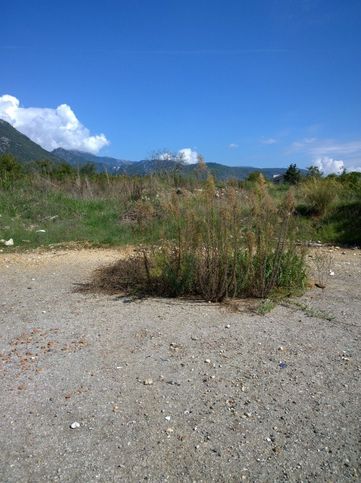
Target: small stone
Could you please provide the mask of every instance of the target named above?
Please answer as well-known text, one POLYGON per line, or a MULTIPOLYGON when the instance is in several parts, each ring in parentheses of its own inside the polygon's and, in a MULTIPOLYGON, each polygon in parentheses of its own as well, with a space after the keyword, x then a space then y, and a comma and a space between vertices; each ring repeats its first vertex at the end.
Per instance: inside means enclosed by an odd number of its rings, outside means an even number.
POLYGON ((284 351, 284 347, 283 346, 279 346, 278 349, 278 351, 284 351))
POLYGON ((172 420, 171 419, 171 416, 167 416, 164 418, 168 421, 172 420))
POLYGON ((14 246, 14 241, 11 237, 9 240, 5 241, 4 240, 4 245, 7 246, 14 246))
POLYGON ((145 379, 143 382, 144 385, 153 385, 153 380, 149 378, 150 379, 145 379))
POLYGON ((166 384, 179 386, 181 385, 178 381, 170 380, 166 382, 168 383, 166 384))
POLYGON ((174 429, 170 427, 166 429, 166 433, 169 434, 173 433, 174 431, 174 429))
POLYGON ((204 362, 208 364, 212 363, 211 362, 211 360, 209 359, 205 359, 205 361, 204 362))
POLYGON ((70 426, 71 429, 75 429, 80 428, 80 423, 78 422, 73 422, 70 426))
POLYGON ((224 327, 227 329, 231 328, 230 327, 230 324, 228 324, 224 327))
POLYGON ((330 269, 329 274, 330 276, 334 276, 335 274, 335 272, 331 270, 330 269))

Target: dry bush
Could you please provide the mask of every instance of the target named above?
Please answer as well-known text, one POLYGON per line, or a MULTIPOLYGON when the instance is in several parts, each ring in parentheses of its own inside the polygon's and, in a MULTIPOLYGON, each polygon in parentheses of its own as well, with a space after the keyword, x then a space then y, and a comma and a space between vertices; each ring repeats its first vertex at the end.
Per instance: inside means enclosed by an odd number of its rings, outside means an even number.
POLYGON ((338 197, 339 185, 334 179, 325 179, 312 177, 302 185, 300 193, 305 202, 309 212, 317 216, 325 216, 338 197))
MULTIPOLYGON (((134 290, 164 296, 197 296, 209 301, 220 301, 226 298, 249 296, 266 297, 276 289, 292 290, 302 288, 305 283, 305 271, 303 254, 298 251, 293 241, 294 227, 292 223, 293 200, 290 193, 278 206, 268 193, 266 183, 261 179, 252 193, 247 196, 241 191, 237 191, 232 187, 227 187, 224 197, 218 199, 213 178, 209 176, 205 190, 190 198, 181 198, 174 194, 165 207, 168 215, 164 239, 158 246, 139 250, 135 257, 119 263, 117 272, 121 279, 116 281, 117 286, 124 290, 134 290)), ((109 280, 117 276, 109 268, 109 280)))

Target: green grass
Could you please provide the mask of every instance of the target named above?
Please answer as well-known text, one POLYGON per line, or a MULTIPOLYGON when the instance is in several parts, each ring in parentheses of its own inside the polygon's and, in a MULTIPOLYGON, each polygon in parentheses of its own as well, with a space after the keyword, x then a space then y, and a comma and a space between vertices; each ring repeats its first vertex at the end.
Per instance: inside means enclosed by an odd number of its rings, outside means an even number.
POLYGON ((131 226, 120 223, 121 208, 116 200, 96 200, 74 199, 64 193, 52 192, 37 193, 23 189, 13 189, 0 193, 0 238, 8 239, 13 237, 16 247, 36 247, 75 241, 80 242, 85 242, 95 245, 118 245, 130 243, 141 238, 140 234, 134 232, 131 226), (36 231, 45 229, 45 233, 36 231))
MULTIPOLYGON (((153 176, 143 178, 94 176, 70 176, 60 179, 39 174, 34 176, 24 175, 16 179, 0 179, 0 239, 14 239, 14 247, 0 247, 4 251, 80 243, 86 246, 118 246, 130 244, 141 247, 135 258, 120 263, 116 270, 104 273, 104 286, 109 287, 109 279, 125 291, 149 293, 165 296, 188 296, 201 297, 208 301, 221 301, 229 298, 254 297, 265 299, 258 309, 259 314, 265 314, 280 300, 291 295, 299 295, 305 289, 306 281, 304 252, 297 240, 318 240, 336 243, 361 244, 360 224, 356 222, 361 218, 360 181, 357 177, 350 183, 337 185, 338 198, 327 198, 327 188, 340 181, 309 183, 288 190, 286 185, 276 186, 268 183, 262 178, 250 186, 216 185, 213 178, 188 184, 186 179, 179 193, 171 180, 153 176), (297 201, 296 213, 294 202, 295 196, 297 201)), ((311 316, 311 311, 303 307, 304 312, 311 316)), ((322 319, 328 315, 318 313, 322 319)))
MULTIPOLYGON (((74 173, 59 179, 50 175, 23 175, 16 179, 0 178, 0 239, 14 238, 15 249, 73 242, 79 242, 94 245, 115 245, 146 243, 155 243, 161 239, 173 239, 177 237, 178 224, 177 217, 167 215, 167 208, 175 191, 174 180, 163 176, 137 177, 122 176, 109 178, 104 175, 77 178, 74 173), (138 216, 134 223, 122 222, 123 214, 134 209, 138 216), (45 229, 45 234, 36 231, 45 229)), ((298 227, 295 233, 297 240, 308 240, 347 245, 361 245, 361 224, 357 222, 361 217, 361 175, 350 173, 336 179, 309 182, 293 188, 297 203, 296 215, 294 220, 298 227), (328 197, 328 187, 337 185, 338 196, 331 201, 328 197)), ((182 191, 186 192, 188 209, 197 211, 199 192, 193 190, 207 187, 204 180, 182 178, 182 191)), ((289 186, 268 184, 268 192, 276 206, 281 203, 289 186)), ((254 183, 245 188, 244 182, 235 188, 246 201, 256 187, 254 183)), ((227 188, 227 183, 218 183, 216 190, 227 188)))
POLYGON ((261 301, 256 308, 256 313, 263 316, 270 312, 275 308, 277 304, 276 301, 275 301, 271 299, 265 299, 261 301))
POLYGON ((308 317, 313 318, 317 318, 323 320, 331 321, 335 320, 335 317, 327 312, 324 311, 320 309, 317 309, 306 304, 293 300, 285 302, 287 301, 282 302, 283 305, 287 307, 295 308, 300 310, 308 317))

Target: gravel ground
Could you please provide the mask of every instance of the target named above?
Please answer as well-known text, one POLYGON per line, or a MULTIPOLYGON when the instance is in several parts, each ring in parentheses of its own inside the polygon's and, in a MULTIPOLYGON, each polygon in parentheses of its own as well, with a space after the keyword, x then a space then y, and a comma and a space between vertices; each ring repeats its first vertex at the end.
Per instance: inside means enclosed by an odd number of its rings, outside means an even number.
POLYGON ((153 481, 189 482, 234 481, 360 481, 360 376, 361 252, 357 250, 333 250, 332 271, 325 289, 314 288, 301 298, 295 298, 262 317, 241 307, 237 312, 212 304, 163 299, 131 300, 117 296, 74 293, 75 284, 86 282, 94 268, 115 261, 122 253, 115 250, 74 250, 40 253, 0 254, 1 391, 0 396, 0 481, 5 482, 67 481, 72 482, 153 481), (70 428, 76 421, 80 427, 70 428))

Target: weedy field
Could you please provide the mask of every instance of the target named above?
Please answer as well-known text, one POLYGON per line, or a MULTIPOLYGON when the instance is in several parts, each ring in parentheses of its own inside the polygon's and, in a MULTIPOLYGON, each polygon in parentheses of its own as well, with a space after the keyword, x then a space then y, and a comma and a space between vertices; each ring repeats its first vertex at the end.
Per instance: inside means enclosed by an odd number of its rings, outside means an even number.
POLYGON ((217 182, 204 164, 190 177, 176 171, 140 177, 98 175, 87 167, 77 170, 64 163, 59 165, 41 162, 24 167, 6 154, 0 160, 0 234, 5 252, 41 247, 65 246, 71 242, 87 246, 122 246, 129 244, 139 247, 138 253, 128 260, 119 262, 118 271, 103 274, 105 278, 117 279, 117 289, 163 296, 196 296, 212 301, 248 296, 264 297, 301 292, 307 283, 302 244, 308 241, 317 241, 348 245, 361 244, 361 173, 353 173, 323 178, 314 170, 296 182, 276 185, 254 172, 245 181, 233 180, 217 182))

